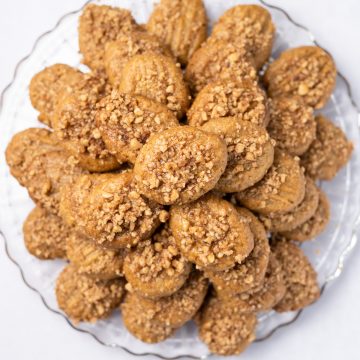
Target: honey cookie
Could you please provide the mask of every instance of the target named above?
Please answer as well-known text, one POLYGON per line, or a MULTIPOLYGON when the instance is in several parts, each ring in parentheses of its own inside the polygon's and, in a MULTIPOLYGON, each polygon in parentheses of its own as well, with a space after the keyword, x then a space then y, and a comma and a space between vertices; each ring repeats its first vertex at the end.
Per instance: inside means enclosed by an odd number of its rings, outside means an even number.
POLYGON ((85 200, 80 206, 78 223, 84 230, 87 236, 92 239, 98 244, 106 247, 115 249, 129 247, 135 245, 141 240, 147 239, 155 230, 160 223, 163 212, 161 206, 141 196, 137 189, 133 183, 133 173, 130 171, 114 175, 110 174, 103 175, 109 177, 91 188, 85 200))
POLYGON ((246 52, 243 47, 239 47, 232 43, 217 42, 213 43, 206 42, 192 55, 186 68, 185 78, 188 83, 193 94, 197 94, 203 87, 212 82, 219 80, 232 79, 235 77, 240 80, 244 79, 257 80, 257 73, 252 63, 246 59, 246 52))
POLYGON ((280 262, 276 259, 275 255, 271 254, 264 281, 261 285, 254 289, 235 295, 228 296, 228 294, 223 294, 220 290, 217 294, 223 302, 224 302, 235 311, 242 312, 257 312, 268 311, 281 301, 285 294, 286 290, 284 275, 280 262))
POLYGON ((178 328, 185 324, 187 321, 191 320, 199 309, 203 302, 208 289, 208 281, 199 271, 193 271, 190 275, 185 284, 177 291, 173 294, 169 296, 154 300, 143 297, 131 292, 129 295, 129 303, 134 302, 142 309, 141 313, 147 313, 152 314, 152 321, 161 324, 174 328, 178 328))
POLYGON ((264 226, 262 224, 250 211, 244 208, 236 208, 241 217, 249 222, 250 229, 254 237, 254 247, 248 257, 240 263, 238 263, 231 269, 224 271, 206 271, 205 274, 211 281, 217 293, 222 295, 222 297, 231 297, 236 294, 246 292, 260 286, 263 282, 268 266, 270 251, 269 243, 264 226))
POLYGON ((88 276, 100 280, 110 280, 119 277, 123 275, 123 266, 126 250, 121 250, 117 251, 103 248, 97 245, 92 241, 88 239, 84 236, 73 231, 68 237, 66 243, 66 250, 67 256, 72 265, 76 267, 79 274, 88 276))
POLYGON ((165 44, 169 46, 173 53, 178 59, 178 61, 185 65, 191 56, 200 46, 205 40, 207 36, 207 18, 203 2, 202 0, 162 0, 155 8, 148 21, 146 28, 149 32, 157 37, 165 44))
POLYGON ((317 281, 317 275, 311 264, 301 249, 292 243, 280 241, 274 245, 273 250, 283 269, 285 279, 286 291, 284 296, 275 307, 275 311, 280 312, 293 311, 301 309, 316 301, 320 295, 320 290, 317 281))
POLYGON ((213 28, 210 39, 213 41, 219 41, 238 44, 238 46, 242 46, 246 50, 248 58, 253 61, 257 69, 260 69, 268 59, 271 53, 273 41, 275 33, 275 27, 272 21, 270 13, 263 7, 255 5, 238 5, 227 10, 219 19, 213 28))
POLYGON ((227 151, 225 142, 217 136, 189 126, 177 126, 156 134, 152 135, 140 151, 134 167, 135 180, 141 193, 150 199, 164 205, 177 204, 183 204, 197 199, 215 187, 226 166, 227 160, 227 151))
POLYGON ((330 217, 330 205, 327 197, 324 192, 320 190, 319 195, 319 200, 318 205, 315 212, 313 216, 303 223, 297 227, 289 231, 281 232, 281 235, 288 239, 301 242, 306 241, 313 239, 323 232, 327 225, 329 221, 330 217))
POLYGON ((256 314, 252 312, 234 312, 232 308, 225 303, 214 297, 212 297, 203 307, 201 311, 198 327, 200 339, 206 344, 211 352, 218 355, 234 355, 239 354, 245 350, 255 339, 255 333, 257 321, 256 314))
POLYGON ((304 46, 286 50, 268 67, 264 76, 264 82, 267 87, 268 93, 272 98, 280 95, 299 96, 302 98, 305 104, 316 109, 322 108, 327 102, 335 86, 337 71, 333 60, 331 56, 321 48, 316 46, 304 46))
POLYGON ((37 206, 30 213, 26 219, 23 226, 24 241, 27 249, 30 253, 38 258, 43 260, 61 258, 65 259, 67 257, 66 250, 66 240, 70 233, 70 229, 64 223, 60 217, 51 214, 41 207, 37 206))
POLYGON ((152 241, 148 240, 141 242, 134 251, 127 255, 124 266, 125 276, 133 291, 144 297, 155 299, 160 297, 169 296, 182 287, 188 277, 191 269, 191 265, 181 254, 177 246, 174 238, 168 226, 167 224, 163 229, 154 234, 152 241))
POLYGON ((111 94, 101 100, 97 106, 96 122, 103 139, 107 147, 120 163, 128 161, 134 163, 141 148, 146 142, 151 134, 157 133, 179 124, 176 118, 170 110, 165 106, 142 96, 125 94, 114 91, 111 94))
POLYGON ((120 92, 141 95, 155 101, 165 105, 180 119, 185 114, 189 106, 189 91, 183 79, 182 71, 170 57, 154 53, 145 53, 131 58, 124 67, 121 76, 121 80, 118 88, 120 92))
POLYGON ((96 109, 96 104, 102 97, 106 95, 106 84, 104 80, 96 76, 86 74, 70 94, 66 94, 60 98, 55 111, 53 123, 55 134, 61 143, 68 152, 79 160, 81 166, 86 169, 93 172, 103 172, 113 170, 119 167, 119 164, 114 156, 107 150, 95 121, 96 109))
POLYGON ((266 130, 262 127, 247 121, 240 120, 235 117, 228 117, 230 118, 213 119, 203 125, 201 129, 216 134, 226 142, 228 154, 228 160, 226 169, 220 178, 216 186, 216 190, 227 193, 239 192, 253 185, 262 179, 273 163, 274 155, 274 144, 266 130))
POLYGON ((258 86, 256 82, 244 79, 243 81, 235 80, 222 80, 216 81, 207 85, 200 91, 188 112, 188 124, 192 126, 201 126, 212 119, 235 116, 243 120, 249 121, 257 125, 266 126, 268 122, 268 109, 266 96, 263 90, 258 86))
POLYGON ((304 200, 291 211, 287 213, 274 215, 265 216, 261 215, 260 218, 270 232, 284 232, 292 230, 300 226, 309 220, 315 213, 318 207, 319 201, 319 191, 314 182, 310 177, 306 177, 305 189, 305 193, 304 200))
POLYGON ((306 152, 309 147, 316 137, 316 122, 314 117, 312 107, 305 105, 300 97, 279 97, 274 99, 270 103, 270 121, 267 129, 271 137, 275 140, 278 147, 286 151, 290 154, 299 156, 306 152))
POLYGON ((241 263, 250 253, 254 246, 254 237, 247 221, 240 215, 232 204, 213 195, 208 195, 190 204, 172 207, 170 213, 170 226, 177 244, 185 258, 196 264, 198 268, 206 270, 221 271, 234 267, 236 263, 241 263))
POLYGON ((105 43, 104 64, 107 76, 114 87, 118 86, 121 80, 121 74, 123 69, 126 64, 133 56, 149 52, 166 55, 172 57, 171 51, 154 36, 144 31, 135 30, 128 33, 120 33, 117 37, 116 41, 105 43))
POLYGON ((313 178, 323 180, 330 180, 335 177, 339 170, 346 165, 350 158, 353 150, 353 145, 346 137, 345 133, 328 119, 322 115, 317 115, 316 120, 317 127, 316 134, 316 138, 311 145, 307 152, 301 157, 301 165, 304 166, 306 173, 313 178))
POLYGON ((31 102, 34 108, 39 111, 38 119, 42 122, 52 128, 52 120, 54 115, 54 111, 58 100, 59 92, 65 91, 73 86, 81 79, 82 73, 76 69, 64 64, 55 64, 44 69, 35 75, 31 80, 29 87, 29 93, 31 102))
POLYGON ((275 149, 274 163, 263 179, 253 186, 235 195, 237 200, 245 206, 252 210, 264 215, 286 213, 291 211, 303 201, 305 193, 305 177, 299 163, 299 158, 294 157, 279 149, 275 149))
POLYGON ((123 297, 125 281, 121 278, 107 281, 101 280, 96 280, 78 273, 76 267, 72 265, 67 265, 59 276, 56 283, 56 296, 59 307, 65 312, 72 322, 77 323, 82 321, 89 322, 95 322, 100 319, 108 317, 113 310, 118 307, 123 297))
POLYGON ((137 28, 136 22, 129 11, 125 9, 112 7, 104 5, 89 4, 85 8, 79 19, 78 36, 79 34, 79 49, 83 56, 82 62, 93 69, 103 69, 104 65, 104 52, 106 43, 114 41, 125 33, 128 33, 137 28))

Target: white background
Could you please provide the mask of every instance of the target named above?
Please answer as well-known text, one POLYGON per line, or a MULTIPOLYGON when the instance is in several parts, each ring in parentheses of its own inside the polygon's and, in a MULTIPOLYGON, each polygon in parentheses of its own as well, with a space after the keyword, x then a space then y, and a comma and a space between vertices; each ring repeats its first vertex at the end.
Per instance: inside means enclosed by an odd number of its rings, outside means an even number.
MULTIPOLYGON (((241 358, 245 359, 288 360, 303 360, 322 359, 335 360, 342 359, 351 360, 359 359, 360 321, 360 243, 349 260, 341 277, 325 294, 320 301, 307 310, 294 325, 281 330, 266 342, 252 346, 241 358)), ((72 330, 64 320, 45 309, 39 298, 24 285, 16 268, 6 257, 2 243, 0 241, 0 360, 26 359, 30 360, 65 359, 132 359, 121 350, 104 348, 89 337, 72 330)), ((311 29, 319 42, 333 54, 339 68, 350 81, 358 104, 360 104, 360 0, 267 0, 272 4, 282 6, 297 21, 311 29)), ((66 12, 79 8, 84 0, 0 0, 0 90, 11 80, 16 62, 29 52, 38 35, 53 27, 60 16, 66 12)))

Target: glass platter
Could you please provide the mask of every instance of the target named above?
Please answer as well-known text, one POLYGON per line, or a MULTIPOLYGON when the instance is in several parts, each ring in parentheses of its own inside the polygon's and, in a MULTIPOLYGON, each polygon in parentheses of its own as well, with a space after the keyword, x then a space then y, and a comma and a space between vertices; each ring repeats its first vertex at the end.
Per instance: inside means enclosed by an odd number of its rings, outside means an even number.
MULTIPOLYGON (((190 323, 181 329, 171 338, 160 344, 150 345, 140 342, 127 332, 122 323, 119 313, 115 312, 109 319, 92 324, 82 323, 74 326, 57 307, 54 291, 54 285, 57 275, 64 265, 62 261, 40 261, 28 254, 23 243, 22 232, 22 224, 33 205, 26 192, 10 175, 5 162, 4 152, 7 144, 15 133, 29 127, 42 126, 37 121, 37 112, 32 108, 28 95, 28 85, 32 76, 46 66, 59 62, 68 64, 87 71, 86 67, 80 64, 77 41, 77 23, 81 9, 64 15, 52 30, 40 36, 34 45, 32 52, 17 64, 13 80, 2 93, 0 103, 0 180, 0 234, 4 241, 6 253, 19 269, 23 280, 29 288, 36 292, 49 310, 63 317, 76 330, 86 333, 105 346, 117 347, 137 356, 154 355, 166 359, 185 357, 190 358, 205 358, 209 355, 206 347, 199 341, 194 324, 190 323)), ((360 155, 358 146, 356 146, 351 161, 337 176, 333 181, 319 184, 331 199, 331 221, 325 232, 314 241, 304 244, 303 248, 317 271, 322 291, 340 275, 346 258, 354 247, 357 240, 357 228, 359 224, 360 196, 360 155)), ((351 95, 351 89, 346 79, 338 72, 336 89, 323 112, 345 131, 348 137, 356 144, 360 144, 359 119, 359 111, 351 95)), ((293 21, 285 11, 260 0, 251 2, 260 4, 269 10, 277 27, 276 39, 273 50, 273 57, 277 57, 280 52, 287 48, 317 43, 309 30, 293 21)), ((277 330, 294 322, 302 312, 293 312, 282 314, 270 312, 260 315, 256 341, 262 341, 268 338, 277 330)), ((153 7, 153 0, 113 0, 92 2, 129 8, 139 23, 145 22, 153 7)), ((227 8, 246 2, 239 0, 204 0, 211 25, 227 8)))

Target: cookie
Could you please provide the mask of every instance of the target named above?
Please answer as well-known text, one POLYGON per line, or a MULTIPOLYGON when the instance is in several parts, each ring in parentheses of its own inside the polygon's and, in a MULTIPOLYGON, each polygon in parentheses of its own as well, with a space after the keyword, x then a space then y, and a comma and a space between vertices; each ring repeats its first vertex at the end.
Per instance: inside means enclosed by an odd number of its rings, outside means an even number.
POLYGON ((304 166, 306 173, 311 177, 315 179, 326 180, 330 180, 334 178, 341 168, 345 166, 350 159, 353 149, 353 145, 346 137, 345 133, 328 119, 322 115, 317 115, 316 120, 317 127, 316 134, 316 138, 311 145, 307 152, 301 157, 301 165, 304 166))
POLYGON ((215 43, 207 42, 192 55, 186 68, 185 78, 188 83, 193 94, 197 94, 199 92, 209 83, 219 80, 232 79, 236 76, 240 80, 244 79, 257 80, 257 73, 251 61, 247 60, 245 49, 232 43, 225 43, 220 41, 215 43))
POLYGON ((315 140, 316 134, 316 122, 314 117, 312 107, 305 105, 300 97, 292 96, 294 97, 280 97, 273 99, 270 103, 270 121, 267 129, 271 137, 275 140, 278 147, 286 151, 290 154, 299 156, 305 153, 311 144, 315 140))
POLYGON ((106 84, 104 80, 96 76, 86 74, 70 94, 66 94, 60 98, 56 108, 53 123, 55 134, 66 151, 78 159, 81 166, 86 169, 92 172, 101 172, 110 171, 118 168, 119 164, 114 156, 107 150, 95 121, 96 109, 96 104, 102 97, 106 95, 106 84))
POLYGON ((192 126, 201 126, 212 119, 235 116, 242 120, 249 121, 257 125, 266 126, 268 122, 268 109, 266 96, 263 90, 259 87, 257 83, 246 79, 241 81, 229 79, 231 80, 222 80, 216 81, 207 85, 200 91, 187 114, 188 118, 188 124, 192 126))
POLYGON ((240 120, 235 117, 228 117, 230 118, 213 119, 203 125, 201 129, 216 134, 226 142, 228 154, 228 160, 226 169, 220 178, 216 186, 216 190, 227 193, 239 192, 253 185, 262 179, 273 163, 274 155, 274 144, 266 130, 262 127, 247 121, 240 120))
POLYGON ((144 297, 155 299, 171 295, 181 288, 187 279, 191 269, 191 265, 181 254, 177 246, 174 238, 167 224, 166 223, 165 227, 154 234, 152 239, 141 242, 134 251, 128 254, 125 260, 124 268, 125 276, 133 291, 144 297))
POLYGON ((177 204, 183 204, 194 201, 215 187, 226 166, 227 160, 227 151, 225 142, 217 136, 189 126, 177 126, 151 136, 146 144, 142 147, 136 160, 134 168, 135 180, 141 193, 150 199, 164 205, 177 204))
POLYGON ((219 41, 233 43, 243 47, 246 51, 248 58, 252 60, 258 70, 260 69, 268 59, 271 53, 275 32, 275 27, 272 21, 270 13, 263 7, 255 5, 238 5, 227 10, 214 25, 210 38, 213 41, 219 41))
POLYGON ((129 303, 134 303, 138 305, 141 310, 140 313, 148 313, 154 323, 162 324, 174 328, 179 328, 192 318, 199 309, 203 302, 208 289, 208 281, 199 271, 193 271, 190 275, 185 284, 175 293, 169 296, 154 300, 142 297, 133 292, 128 295, 128 299, 129 303))
POLYGON ((281 235, 288 239, 301 242, 311 240, 313 239, 323 232, 327 225, 330 219, 330 205, 326 195, 323 191, 319 191, 319 202, 315 212, 313 216, 308 219, 308 220, 297 227, 289 231, 281 232, 281 235))
POLYGON ((170 110, 165 106, 142 96, 125 94, 114 91, 112 93, 101 100, 97 106, 96 123, 103 139, 107 147, 120 163, 128 161, 134 163, 141 148, 146 142, 151 134, 157 133, 179 124, 176 118, 170 110))
POLYGON ((135 245, 140 241, 148 238, 155 230, 160 223, 160 216, 163 212, 161 206, 141 196, 137 189, 133 183, 133 173, 129 171, 114 175, 106 174, 108 178, 102 181, 91 188, 86 198, 79 206, 78 223, 88 237, 92 239, 99 245, 114 249, 130 247, 135 245))
POLYGON ((76 267, 78 273, 84 275, 100 280, 108 280, 117 278, 123 275, 123 265, 126 252, 125 250, 116 251, 100 247, 84 236, 73 231, 68 237, 66 243, 66 250, 67 256, 72 265, 76 267))
POLYGON ((245 350, 255 339, 255 333, 257 321, 255 313, 251 312, 234 312, 232 308, 225 303, 213 297, 203 307, 201 311, 198 327, 199 335, 200 339, 206 344, 211 352, 218 355, 234 355, 239 354, 245 350))
POLYGON ((141 95, 155 101, 165 105, 175 114, 177 118, 181 118, 186 112, 189 106, 189 91, 183 79, 182 72, 175 62, 170 57, 154 53, 145 53, 131 58, 124 67, 121 76, 121 80, 118 88, 120 92, 141 95))
POLYGON ((88 4, 84 9, 79 19, 78 36, 79 34, 79 47, 80 51, 83 56, 82 62, 93 69, 104 69, 104 55, 105 45, 109 42, 114 41, 137 28, 136 22, 129 11, 125 9, 112 7, 103 5, 88 4))
POLYGON ((195 264, 200 269, 216 271, 221 271, 229 269, 242 262, 250 253, 254 246, 254 237, 247 221, 240 215, 232 204, 211 194, 189 204, 172 207, 170 213, 170 226, 178 246, 184 257, 195 264))
POLYGON ((241 217, 249 222, 250 229, 254 238, 254 247, 248 257, 240 263, 238 263, 231 269, 224 271, 206 271, 205 274, 211 281, 218 294, 220 294, 224 297, 231 297, 236 294, 246 292, 259 286, 263 283, 269 260, 270 250, 269 242, 266 233, 265 229, 261 222, 247 209, 238 207, 237 210, 241 217))
POLYGON ((268 91, 269 97, 284 96, 300 96, 306 105, 319 109, 325 106, 335 86, 337 72, 335 64, 331 56, 321 48, 316 46, 304 46, 290 49, 281 53, 280 57, 270 64, 266 71, 263 79, 268 91))
POLYGON ((122 299, 124 292, 124 287, 125 283, 123 279, 117 279, 105 281, 103 280, 96 280, 78 273, 76 267, 68 264, 60 274, 56 283, 56 296, 59 308, 62 309, 72 322, 76 323, 84 321, 87 322, 95 322, 100 319, 108 317, 113 310, 118 307, 122 299))
POLYGON ((280 312, 293 311, 301 309, 315 302, 320 296, 320 290, 317 281, 317 274, 301 249, 292 243, 279 241, 273 246, 273 252, 281 264, 285 278, 286 291, 284 296, 275 307, 275 311, 280 312))
POLYGON ((31 102, 34 108, 39 111, 38 120, 51 127, 52 127, 52 119, 54 115, 54 110, 57 104, 59 92, 66 91, 68 87, 69 90, 80 80, 82 75, 80 71, 64 64, 55 64, 44 69, 35 75, 31 80, 29 87, 29 93, 31 102))
POLYGON ((161 0, 152 13, 145 28, 152 34, 156 36, 163 43, 169 46, 174 55, 177 57, 178 61, 185 65, 191 56, 200 46, 205 40, 207 36, 207 18, 203 2, 202 0, 161 0))
POLYGON ((61 218, 55 215, 50 214, 44 209, 37 206, 30 212, 25 221, 23 227, 24 240, 27 250, 33 255, 40 259, 44 260, 60 258, 64 259, 67 257, 66 250, 66 240, 70 233, 69 227, 65 225, 61 218))
POLYGON ((270 232, 283 232, 290 231, 300 226, 309 220, 315 213, 318 207, 319 201, 319 191, 314 182, 310 177, 306 177, 305 189, 305 193, 304 200, 291 211, 287 213, 282 214, 265 216, 261 215, 260 218, 270 232))
POLYGON ((154 36, 145 31, 135 30, 127 33, 120 33, 117 37, 116 41, 105 43, 104 62, 105 70, 111 84, 116 88, 119 84, 121 80, 121 74, 123 69, 126 64, 133 56, 145 53, 146 52, 151 52, 165 55, 172 57, 171 51, 154 36))
POLYGON ((279 149, 275 149, 274 163, 263 179, 253 186, 235 195, 237 200, 246 207, 263 215, 286 213, 292 211, 295 207, 301 203, 304 198, 305 192, 305 177, 299 163, 299 158, 294 157, 279 149))

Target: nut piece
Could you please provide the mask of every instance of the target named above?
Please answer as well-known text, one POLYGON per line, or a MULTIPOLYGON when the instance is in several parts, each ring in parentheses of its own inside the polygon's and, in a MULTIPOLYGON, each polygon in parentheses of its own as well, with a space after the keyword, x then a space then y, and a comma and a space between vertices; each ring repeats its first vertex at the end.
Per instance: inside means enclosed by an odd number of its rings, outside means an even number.
POLYGON ((177 244, 184 257, 190 261, 196 264, 198 268, 213 271, 221 271, 229 269, 242 262, 250 253, 254 246, 254 237, 249 226, 248 221, 241 216, 232 204, 213 195, 208 195, 196 201, 185 205, 172 207, 170 213, 170 227, 174 235, 177 244))
POLYGON ((233 43, 244 48, 248 57, 254 64, 257 69, 260 69, 270 56, 275 32, 275 28, 272 22, 270 13, 263 7, 255 5, 239 5, 229 9, 222 15, 214 26, 213 30, 209 39, 211 41, 217 41, 233 43))
POLYGON ((189 92, 183 78, 181 70, 170 57, 154 53, 146 53, 134 56, 124 67, 120 77, 119 92, 141 95, 155 101, 165 105, 179 118, 183 117, 189 106, 189 92))
POLYGON ((302 156, 301 163, 304 167, 307 174, 314 179, 327 180, 333 179, 341 168, 345 166, 350 159, 353 149, 353 145, 346 137, 345 133, 328 119, 322 115, 318 115, 315 119, 317 124, 316 137, 307 152, 302 156))
POLYGON ((299 158, 290 156, 289 154, 278 149, 275 149, 274 163, 263 179, 252 187, 245 190, 235 195, 237 200, 250 209, 264 215, 277 214, 283 214, 291 211, 303 201, 305 193, 305 177, 302 169, 299 164, 299 158))
POLYGON ((322 108, 328 100, 335 86, 336 78, 336 68, 333 60, 329 54, 319 47, 313 46, 304 46, 284 51, 277 60, 270 64, 264 76, 264 82, 268 89, 268 93, 271 97, 282 96, 300 96, 308 106, 318 109, 322 108))
POLYGON ((157 37, 172 50, 173 54, 178 58, 178 61, 185 65, 191 56, 206 38, 207 34, 207 18, 204 6, 202 0, 161 0, 154 10, 150 17, 146 27, 149 32, 157 37))
POLYGON ((177 126, 156 134, 152 135, 140 151, 134 167, 135 180, 141 193, 150 199, 164 205, 177 204, 183 204, 197 199, 209 191, 215 186, 225 169, 227 160, 227 151, 225 143, 217 136, 189 126, 177 126))
POLYGON ((268 112, 267 99, 264 92, 255 81, 246 80, 229 79, 231 80, 220 80, 209 84, 200 91, 188 112, 188 123, 192 126, 201 126, 212 119, 234 116, 242 120, 249 121, 257 125, 266 126, 268 122, 268 112))
POLYGON ((238 192, 243 190, 253 185, 262 179, 272 164, 274 156, 274 149, 272 140, 266 130, 262 127, 247 121, 240 120, 234 117, 228 117, 230 118, 213 119, 203 125, 201 129, 216 134, 226 142, 228 153, 228 159, 227 166, 218 183, 216 186, 216 190, 227 193, 238 192))

